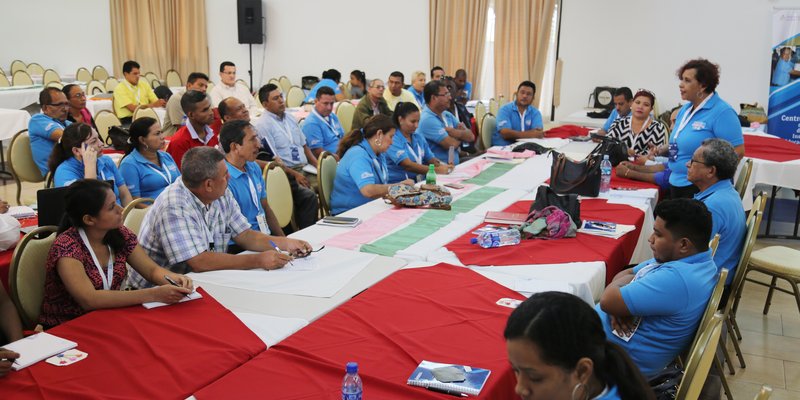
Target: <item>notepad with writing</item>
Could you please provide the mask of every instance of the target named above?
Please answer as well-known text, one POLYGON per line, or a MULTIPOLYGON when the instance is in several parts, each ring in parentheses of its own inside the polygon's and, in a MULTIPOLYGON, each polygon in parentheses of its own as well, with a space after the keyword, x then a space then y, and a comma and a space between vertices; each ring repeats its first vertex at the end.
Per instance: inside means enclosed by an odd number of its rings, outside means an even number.
POLYGON ((484 222, 489 223, 493 223, 513 225, 517 225, 521 224, 525 222, 529 214, 523 213, 504 212, 498 211, 488 211, 484 218, 484 222))
POLYGON ((77 347, 77 343, 53 335, 45 332, 41 332, 24 338, 4 346, 5 349, 18 353, 20 357, 16 359, 12 367, 16 372, 38 362, 71 349, 77 347))
MULTIPOLYGON (((193 291, 182 298, 179 302, 180 303, 193 300, 199 299, 203 297, 202 294, 196 291, 193 291)), ((145 308, 150 309, 170 305, 162 302, 148 302, 142 304, 145 308)))
POLYGON ((408 379, 407 384, 426 388, 430 387, 440 389, 456 391, 467 394, 477 396, 484 386, 491 372, 490 370, 455 364, 447 364, 434 362, 423 360, 408 379))

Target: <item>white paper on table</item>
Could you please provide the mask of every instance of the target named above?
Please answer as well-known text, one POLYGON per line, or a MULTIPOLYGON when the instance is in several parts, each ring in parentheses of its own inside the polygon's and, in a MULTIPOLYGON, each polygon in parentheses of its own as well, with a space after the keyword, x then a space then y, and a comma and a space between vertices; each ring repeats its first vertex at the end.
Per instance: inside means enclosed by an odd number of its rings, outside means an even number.
MULTIPOLYGON (((178 303, 199 299, 203 297, 199 292, 193 291, 182 298, 178 303)), ((147 309, 156 308, 169 305, 171 304, 160 302, 148 302, 141 305, 147 309)))
POLYGON ((620 238, 626 234, 635 230, 636 228, 634 225, 616 224, 616 230, 612 232, 598 230, 592 229, 585 229, 582 227, 577 230, 577 232, 590 235, 605 237, 616 239, 620 238))
POLYGON ((274 346, 284 339, 308 325, 309 321, 299 318, 286 318, 254 313, 240 312, 234 312, 234 314, 242 323, 262 340, 268 348, 274 346))
POLYGON ((16 352, 20 355, 11 366, 13 370, 18 371, 31 365, 55 355, 76 347, 77 343, 45 332, 42 332, 20 339, 4 346, 5 349, 16 352))
POLYGON ((511 189, 521 189, 527 191, 531 191, 543 184, 545 180, 550 179, 550 171, 552 162, 549 155, 538 155, 527 159, 521 164, 497 178, 487 184, 487 186, 497 187, 511 189))
POLYGON ((570 143, 569 139, 557 138, 525 138, 521 139, 518 139, 517 142, 528 142, 535 143, 547 148, 553 149, 557 149, 562 147, 570 143))
POLYGON ((37 214, 33 208, 25 206, 11 206, 7 212, 7 214, 15 218, 26 218, 35 216, 37 214))
POLYGON ((222 286, 267 293, 297 295, 328 298, 333 296, 355 277, 358 273, 375 259, 375 254, 363 253, 329 246, 313 255, 317 258, 315 270, 295 270, 291 267, 272 270, 255 269, 247 270, 222 270, 188 274, 195 282, 204 282, 222 286))
MULTIPOLYGON (((594 262, 582 262, 551 264, 534 264, 511 266, 469 267, 474 271, 512 290, 517 290, 518 281, 525 280, 538 280, 543 285, 552 284, 548 290, 557 290, 567 284, 575 291, 571 292, 592 306, 599 299, 605 287, 605 276, 606 272, 605 263, 601 261, 594 262)), ((527 295, 531 293, 522 292, 527 295)))

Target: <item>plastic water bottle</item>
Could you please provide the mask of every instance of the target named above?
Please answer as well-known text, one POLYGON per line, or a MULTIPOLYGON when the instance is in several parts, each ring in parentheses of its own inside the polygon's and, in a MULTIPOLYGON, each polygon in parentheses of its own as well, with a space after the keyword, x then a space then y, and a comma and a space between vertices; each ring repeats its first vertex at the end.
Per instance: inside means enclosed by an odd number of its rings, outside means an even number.
POLYGON ((346 374, 343 381, 342 388, 342 400, 362 400, 363 385, 361 379, 358 374, 358 364, 355 362, 348 362, 346 365, 346 374))
POLYGON ((436 183, 436 174, 434 164, 429 164, 429 168, 427 173, 426 176, 426 184, 431 185, 435 185, 436 183))
POLYGON ((601 174, 600 193, 607 193, 610 189, 610 185, 612 169, 612 166, 608 155, 604 155, 602 161, 600 165, 601 174))
POLYGON ((519 230, 512 228, 500 229, 489 231, 479 233, 477 238, 471 238, 471 244, 477 244, 484 248, 492 248, 519 244, 521 240, 521 236, 519 230))

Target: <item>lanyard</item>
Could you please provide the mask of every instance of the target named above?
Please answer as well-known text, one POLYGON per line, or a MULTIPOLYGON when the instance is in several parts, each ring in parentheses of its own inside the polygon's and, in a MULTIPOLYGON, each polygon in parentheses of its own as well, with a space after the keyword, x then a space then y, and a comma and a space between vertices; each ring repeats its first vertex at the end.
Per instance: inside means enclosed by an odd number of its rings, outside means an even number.
POLYGON ((293 141, 293 138, 291 132, 291 127, 287 125, 287 119, 288 117, 284 115, 283 121, 279 120, 277 116, 274 116, 275 119, 279 126, 279 130, 281 130, 284 134, 289 142, 290 147, 291 146, 296 146, 293 141))
POLYGON ((79 235, 90 253, 90 254, 102 280, 103 288, 105 290, 110 290, 113 283, 114 255, 110 246, 107 246, 109 251, 109 257, 106 275, 104 275, 98 259, 92 247, 89 242, 85 232, 82 228, 78 228, 79 235))
POLYGON ((153 165, 148 162, 144 165, 147 165, 148 167, 159 175, 166 181, 167 185, 171 184, 172 182, 172 177, 168 167, 165 163, 161 162, 164 167, 164 171, 166 175, 159 169, 157 168, 153 165))
MULTIPOLYGON (((647 119, 646 119, 642 125, 642 128, 639 133, 641 133, 645 131, 651 118, 650 118, 649 114, 647 119)), ((637 134, 635 133, 633 129, 633 120, 631 117, 631 133, 637 134)))
POLYGON ((209 245, 209 251, 215 252, 214 236, 210 229, 210 223, 208 219, 210 208, 210 206, 204 206, 203 216, 202 220, 205 228, 207 241, 209 245))
MULTIPOLYGON (((422 157, 424 153, 423 152, 422 146, 418 144, 417 147, 417 153, 414 153, 413 149, 411 145, 411 142, 407 142, 406 145, 408 149, 410 155, 415 159, 418 164, 422 164, 422 157)), ((413 133, 412 135, 412 141, 413 139, 413 133)))
MULTIPOLYGON (((137 83, 135 97, 137 106, 139 103, 140 105, 140 88, 137 83)), ((131 91, 132 95, 134 91, 134 90, 133 86, 126 80, 125 81, 126 85, 128 86, 131 91)))
POLYGON ((248 179, 249 188, 251 196, 251 198, 254 204, 259 211, 260 214, 261 212, 261 207, 260 203, 258 199, 258 195, 253 181, 250 176, 246 173, 245 174, 248 179))
POLYGON ((387 183, 388 181, 388 174, 387 170, 385 166, 378 162, 377 158, 373 158, 372 161, 373 161, 373 165, 380 181, 380 183, 387 183))
POLYGON ((327 117, 330 119, 330 123, 323 117, 314 109, 312 109, 312 113, 325 123, 330 129, 333 132, 334 136, 338 138, 339 136, 338 130, 336 128, 337 126, 335 122, 331 116, 327 117))
POLYGON ((672 142, 676 142, 679 136, 688 123, 699 110, 712 98, 714 94, 713 93, 697 106, 695 108, 691 113, 685 113, 682 119, 679 124, 672 142))

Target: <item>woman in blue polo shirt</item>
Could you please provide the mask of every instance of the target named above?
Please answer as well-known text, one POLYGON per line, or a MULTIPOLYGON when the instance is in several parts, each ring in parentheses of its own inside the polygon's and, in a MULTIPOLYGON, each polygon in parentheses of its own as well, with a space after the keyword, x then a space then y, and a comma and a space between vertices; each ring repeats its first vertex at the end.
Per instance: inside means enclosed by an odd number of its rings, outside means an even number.
POLYGON ((178 178, 181 174, 175 162, 170 154, 160 150, 164 145, 165 141, 160 125, 154 118, 144 117, 136 120, 132 123, 129 130, 131 147, 127 154, 120 164, 120 171, 125 180, 133 198, 145 197, 155 199, 164 189, 178 178))
MULTIPOLYGON (((387 194, 389 186, 388 170, 386 160, 385 153, 392 144, 395 129, 390 118, 384 115, 377 115, 368 119, 364 128, 353 131, 340 141, 338 152, 340 160, 334 181, 334 187, 331 196, 331 208, 333 214, 338 214, 359 206, 387 194)), ((414 181, 406 180, 402 182, 413 185, 414 181)))
POLYGON ((389 182, 395 183, 407 179, 417 180, 418 176, 427 174, 430 164, 435 164, 435 173, 444 175, 451 171, 452 166, 444 163, 437 159, 431 150, 424 136, 415 132, 418 126, 420 115, 419 107, 410 102, 399 102, 395 108, 393 116, 394 125, 399 132, 393 139, 392 144, 387 152, 387 164, 389 172, 389 182))
POLYGON ((102 143, 97 133, 90 126, 83 123, 77 123, 69 126, 65 130, 60 140, 53 148, 48 163, 49 171, 55 171, 51 179, 56 187, 63 187, 81 179, 94 179, 106 181, 114 180, 114 191, 118 203, 124 207, 133 200, 124 179, 113 160, 109 157, 102 154, 102 143))
POLYGON ((535 294, 518 306, 510 315, 504 333, 508 357, 516 378, 515 392, 523 399, 548 399, 559 400, 582 399, 617 400, 640 399, 655 399, 654 395, 641 372, 621 347, 608 341, 599 316, 588 304, 574 295, 557 292, 544 292, 535 294))
POLYGON ((688 62, 679 69, 678 73, 681 98, 688 101, 679 111, 674 128, 670 136, 668 145, 659 147, 658 153, 669 157, 668 167, 672 171, 669 178, 671 198, 690 198, 700 190, 687 179, 687 164, 695 151, 705 139, 714 138, 724 139, 731 143, 740 159, 744 156, 744 141, 741 126, 736 112, 729 104, 722 100, 715 90, 719 82, 719 67, 705 59, 695 59, 688 62))

